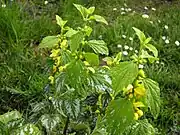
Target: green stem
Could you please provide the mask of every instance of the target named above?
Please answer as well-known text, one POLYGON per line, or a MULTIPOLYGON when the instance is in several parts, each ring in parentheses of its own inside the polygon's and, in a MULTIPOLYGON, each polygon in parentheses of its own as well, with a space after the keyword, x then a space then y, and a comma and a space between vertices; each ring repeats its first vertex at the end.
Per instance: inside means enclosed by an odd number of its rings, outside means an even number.
POLYGON ((66 135, 67 133, 68 126, 69 122, 69 117, 67 117, 67 118, 63 132, 63 135, 66 135))

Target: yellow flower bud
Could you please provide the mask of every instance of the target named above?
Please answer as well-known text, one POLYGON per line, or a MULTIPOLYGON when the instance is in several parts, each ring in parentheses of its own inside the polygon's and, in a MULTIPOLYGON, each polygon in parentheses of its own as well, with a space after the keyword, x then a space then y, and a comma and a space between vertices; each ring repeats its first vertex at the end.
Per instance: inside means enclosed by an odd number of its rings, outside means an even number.
POLYGON ((51 52, 50 58, 51 57, 57 57, 59 55, 60 51, 60 49, 53 49, 51 52))
POLYGON ((89 66, 90 64, 86 61, 82 62, 86 65, 84 66, 89 66))
POLYGON ((56 63, 55 61, 56 66, 59 66, 61 63, 61 56, 60 56, 56 58, 56 63))
POLYGON ((139 116, 139 117, 143 116, 143 111, 142 110, 138 110, 137 113, 139 116))
POLYGON ((133 98, 133 94, 131 92, 129 95, 129 98, 133 98))
POLYGON ((64 68, 63 66, 60 66, 59 69, 60 72, 63 72, 64 68))
POLYGON ((137 120, 138 120, 139 115, 137 114, 139 113, 134 113, 134 119, 137 120))
POLYGON ((67 48, 68 47, 67 40, 63 40, 61 43, 61 48, 67 48))
POLYGON ((51 84, 55 83, 54 82, 54 77, 53 76, 49 76, 49 78, 47 79, 49 79, 51 84))

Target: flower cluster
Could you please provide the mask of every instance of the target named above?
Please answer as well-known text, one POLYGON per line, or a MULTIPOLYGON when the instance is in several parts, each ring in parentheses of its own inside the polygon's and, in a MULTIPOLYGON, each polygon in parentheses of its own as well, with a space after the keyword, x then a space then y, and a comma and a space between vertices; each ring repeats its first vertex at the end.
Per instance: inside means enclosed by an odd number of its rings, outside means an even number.
POLYGON ((67 46, 68 48, 67 40, 65 39, 60 39, 60 47, 59 45, 54 49, 51 50, 51 52, 50 57, 54 60, 53 71, 52 75, 49 77, 50 83, 53 84, 54 82, 54 77, 56 72, 62 72, 67 68, 68 64, 63 65, 62 60, 61 54, 61 50, 66 50, 67 46))
MULTIPOLYGON (((119 9, 121 13, 121 15, 125 15, 127 13, 132 11, 132 9, 128 7, 126 3, 125 2, 124 6, 119 9)), ((113 11, 117 11, 119 10, 115 7, 114 9, 113 7, 113 11)), ((133 10, 133 12, 134 12, 134 11, 133 10)))
POLYGON ((133 101, 134 111, 134 119, 137 120, 141 117, 143 116, 143 111, 140 109, 146 106, 141 102, 141 98, 142 98, 146 95, 146 91, 142 82, 145 77, 145 74, 143 70, 141 69, 140 68, 137 79, 135 80, 133 84, 129 84, 123 91, 124 91, 124 93, 127 97, 128 99, 133 101))

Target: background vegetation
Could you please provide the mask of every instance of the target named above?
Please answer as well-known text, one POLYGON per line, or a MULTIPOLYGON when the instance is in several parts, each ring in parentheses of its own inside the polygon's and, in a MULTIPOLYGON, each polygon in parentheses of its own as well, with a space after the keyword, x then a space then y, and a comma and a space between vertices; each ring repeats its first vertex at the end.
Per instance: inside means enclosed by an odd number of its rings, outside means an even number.
MULTIPOLYGON (((52 63, 46 56, 48 52, 43 52, 37 49, 38 46, 43 37, 50 35, 56 35, 58 31, 55 20, 56 13, 65 19, 71 20, 70 25, 75 27, 77 24, 81 23, 79 14, 75 10, 72 3, 79 3, 87 6, 96 6, 96 14, 100 14, 106 18, 109 23, 106 27, 102 25, 98 24, 94 26, 93 37, 105 40, 110 50, 111 55, 121 50, 130 53, 136 50, 137 44, 134 43, 134 36, 132 27, 137 27, 146 33, 144 34, 151 36, 155 45, 159 51, 160 58, 159 62, 151 66, 145 67, 146 70, 151 78, 159 82, 161 89, 162 105, 160 115, 157 120, 153 120, 149 114, 149 119, 153 125, 157 128, 159 134, 178 134, 180 131, 180 116, 179 112, 180 108, 180 103, 179 99, 180 93, 180 45, 178 45, 176 41, 180 41, 180 2, 176 1, 150 0, 84 0, 62 0, 58 1, 54 0, 45 1, 37 0, 33 0, 29 1, 9 1, 5 2, 1 1, 0 16, 0 70, 1 74, 0 79, 0 114, 16 109, 23 113, 25 118, 28 117, 32 103, 41 101, 44 97, 48 87, 48 81, 49 69, 48 64, 52 63), (149 17, 142 18, 145 13, 149 17), (127 50, 123 47, 129 46, 127 50), (166 36, 166 40, 162 38, 166 36), (131 46, 133 50, 130 49, 131 46)), ((123 58, 128 59, 128 55, 123 58)))

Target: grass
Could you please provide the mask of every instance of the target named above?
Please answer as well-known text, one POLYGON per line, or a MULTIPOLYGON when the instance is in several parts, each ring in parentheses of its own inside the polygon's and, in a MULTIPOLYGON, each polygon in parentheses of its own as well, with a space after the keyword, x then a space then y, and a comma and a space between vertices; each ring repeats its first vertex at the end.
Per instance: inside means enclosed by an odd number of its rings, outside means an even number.
MULTIPOLYGON (((146 35, 151 36, 153 40, 152 42, 159 50, 160 63, 146 68, 147 74, 151 78, 159 82, 161 89, 162 105, 161 113, 157 120, 153 120, 152 122, 158 129, 161 134, 175 134, 180 128, 177 123, 179 116, 180 100, 179 102, 180 82, 180 63, 180 46, 175 45, 174 41, 179 40, 180 34, 178 30, 180 30, 180 19, 179 8, 180 4, 177 0, 173 3, 164 3, 154 0, 155 1, 133 0, 104 0, 102 1, 98 0, 80 1, 66 0, 63 2, 50 1, 46 6, 43 1, 36 1, 16 3, 11 3, 5 8, 0 8, 0 70, 1 74, 0 79, 0 83, 1 87, 0 92, 1 105, 0 112, 2 113, 10 110, 17 109, 23 111, 28 108, 29 102, 36 100, 40 100, 44 97, 44 92, 43 88, 46 86, 48 73, 48 67, 46 64, 46 53, 39 51, 37 47, 42 38, 48 35, 54 35, 58 33, 59 29, 54 22, 55 18, 54 19, 55 14, 58 14, 67 20, 73 20, 68 22, 71 26, 75 26, 79 23, 81 19, 79 14, 74 12, 75 9, 72 4, 74 2, 97 7, 95 13, 103 15, 108 20, 109 24, 107 27, 99 24, 95 26, 95 30, 93 33, 93 37, 99 38, 103 38, 109 46, 112 56, 123 49, 116 46, 119 44, 123 46, 127 45, 134 48, 133 52, 137 47, 137 41, 133 32, 132 27, 136 27, 144 31, 146 35), (123 15, 121 8, 131 8, 132 11, 126 12, 123 15), (164 36, 168 37, 170 43, 166 44, 162 38, 164 36), (141 18, 145 13, 149 15, 149 19, 141 18), (148 10, 143 9, 146 5, 150 9, 148 10), (165 24, 169 27, 167 31, 164 27, 165 24), (151 10, 152 7, 156 8, 156 12, 151 10), (126 40, 121 36, 126 34, 126 40), (129 36, 133 38, 133 41, 129 40, 129 36), (114 7, 118 10, 113 10, 114 7), (101 32, 101 37, 99 36, 101 32)), ((130 50, 129 53, 133 53, 130 50)))
POLYGON ((0 49, 0 70, 1 74, 0 79, 1 90, 0 88, 1 102, 1 108, 0 112, 5 112, 9 110, 16 109, 25 109, 30 99, 34 98, 39 99, 37 98, 42 98, 42 94, 43 88, 47 82, 47 74, 48 74, 46 66, 46 59, 42 59, 43 52, 39 52, 36 48, 42 38, 50 33, 56 33, 56 25, 52 22, 51 18, 44 16, 34 19, 29 15, 23 11, 24 5, 20 6, 17 4, 12 4, 5 8, 0 9, 0 25, 1 30, 0 37, 1 38, 0 43, 1 44, 0 49), (13 99, 15 101, 12 103, 13 99), (21 102, 21 104, 18 103, 21 102))

